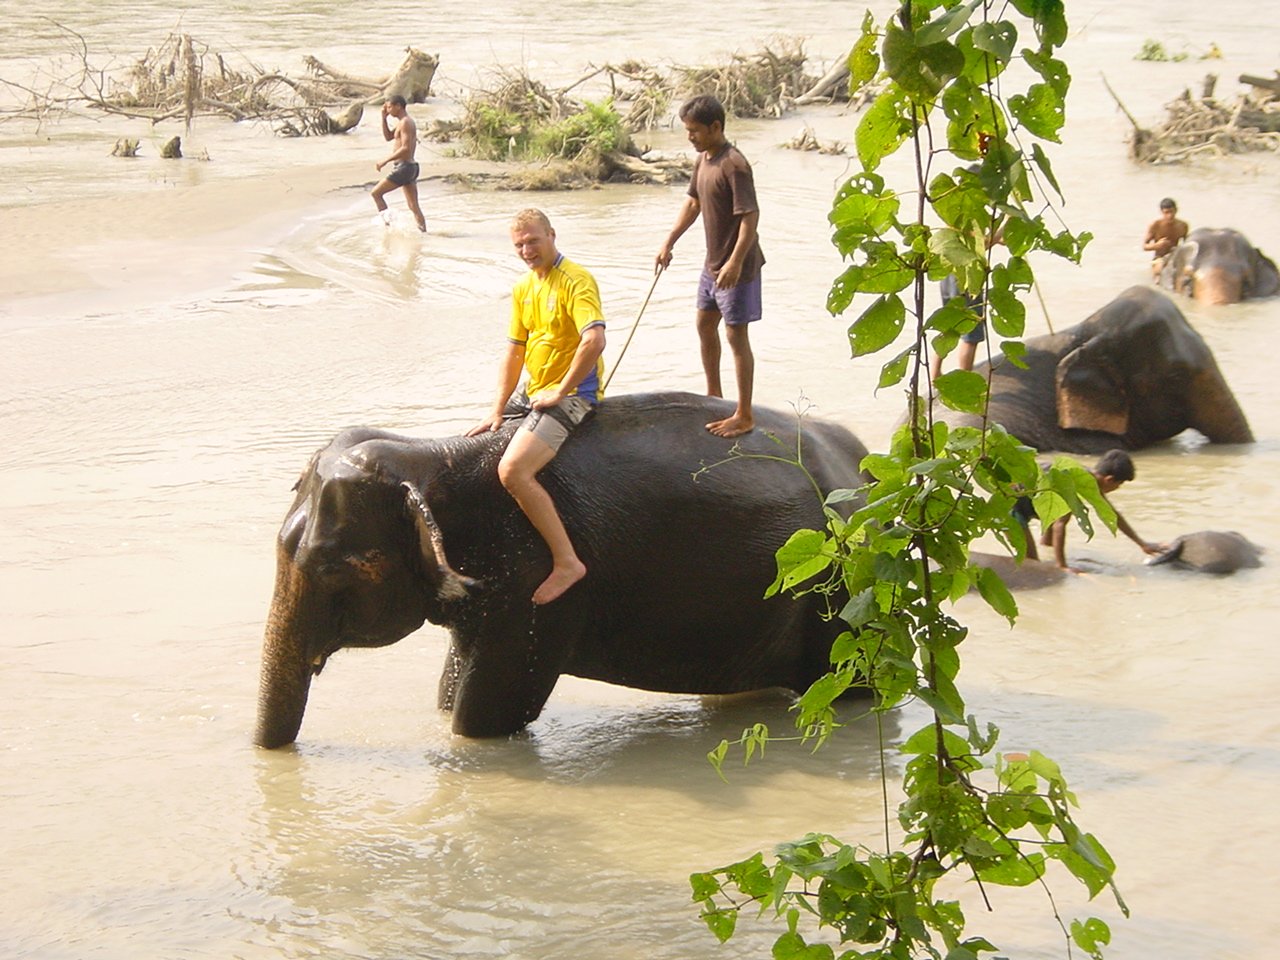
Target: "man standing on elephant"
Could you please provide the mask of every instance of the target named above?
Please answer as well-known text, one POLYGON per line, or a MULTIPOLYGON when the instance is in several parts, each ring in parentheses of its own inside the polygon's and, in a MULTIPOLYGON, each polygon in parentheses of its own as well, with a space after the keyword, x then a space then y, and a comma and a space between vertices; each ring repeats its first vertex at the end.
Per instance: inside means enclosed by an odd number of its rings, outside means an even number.
POLYGON ((688 191, 671 232, 656 257, 656 267, 663 270, 671 263, 673 246, 700 215, 703 219, 707 251, 696 298, 696 320, 708 396, 723 397, 720 372, 721 351, 719 325, 724 320, 725 336, 733 355, 738 391, 737 407, 731 416, 708 423, 706 429, 721 437, 736 437, 754 428, 752 405, 754 359, 749 340, 748 325, 762 317, 760 270, 764 262, 757 235, 759 212, 751 167, 743 155, 724 136, 725 112, 722 103, 711 95, 700 95, 685 102, 678 112, 697 154, 688 191))
POLYGON ((1166 197, 1160 201, 1161 216, 1150 224, 1144 237, 1143 249, 1152 252, 1153 259, 1152 270, 1154 275, 1158 275, 1163 260, 1175 247, 1187 238, 1189 231, 1188 223, 1177 218, 1177 204, 1172 198, 1166 197))
POLYGON ((549 219, 537 209, 519 211, 511 223, 510 234, 517 254, 530 270, 514 286, 507 348, 501 363, 497 393, 489 416, 467 432, 468 437, 499 429, 506 419, 521 420, 498 465, 499 479, 546 542, 552 556, 552 571, 532 595, 535 605, 552 602, 588 573, 585 564, 579 559, 551 497, 535 476, 553 459, 566 438, 601 399, 605 322, 597 285, 590 272, 559 254, 549 219), (529 377, 522 390, 515 390, 523 369, 529 377))
POLYGON ((379 172, 388 164, 394 164, 392 170, 373 188, 372 197, 380 215, 388 225, 391 221, 384 195, 399 188, 404 189, 407 204, 414 216, 420 231, 426 232, 425 219, 419 205, 417 183, 420 167, 414 160, 417 143, 416 122, 408 115, 405 98, 398 94, 390 97, 383 103, 381 113, 381 129, 385 141, 394 141, 392 152, 384 159, 374 165, 379 172), (388 124, 388 116, 398 120, 394 132, 388 124))

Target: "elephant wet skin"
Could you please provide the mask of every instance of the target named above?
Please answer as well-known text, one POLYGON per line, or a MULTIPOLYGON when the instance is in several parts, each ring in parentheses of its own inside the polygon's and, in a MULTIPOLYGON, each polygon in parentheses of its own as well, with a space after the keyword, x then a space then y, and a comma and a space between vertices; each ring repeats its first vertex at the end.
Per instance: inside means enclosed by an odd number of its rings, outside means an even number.
POLYGON ((1238 231, 1231 229, 1198 228, 1166 257, 1160 269, 1158 280, 1161 286, 1207 304, 1227 304, 1249 299, 1267 297, 1280 293, 1280 274, 1275 263, 1254 246, 1238 231))
POLYGON ((1262 548, 1254 544, 1241 534, 1234 531, 1200 531, 1180 536, 1173 541, 1164 552, 1147 560, 1150 565, 1170 564, 1177 567, 1205 573, 1226 574, 1245 568, 1261 567, 1262 548))
MULTIPOLYGON (((1024 443, 1037 449, 1077 453, 1101 453, 1113 448, 1137 450, 1171 438, 1191 427, 1214 443, 1252 443, 1253 436, 1247 420, 1220 371, 1210 349, 1168 297, 1148 287, 1134 285, 1083 322, 1058 333, 1026 339, 1025 370, 1002 357, 975 367, 975 372, 990 376, 989 417, 1024 443)), ((981 418, 949 409, 939 409, 936 416, 953 425, 979 425, 981 418)))
POLYGON ((277 542, 277 578, 264 640, 256 743, 275 748, 296 740, 313 677, 343 647, 375 647, 395 643, 427 621, 449 628, 451 641, 437 695, 440 708, 452 711, 453 732, 474 737, 511 735, 537 717, 561 673, 654 691, 720 694, 775 687, 801 691, 828 670, 830 644, 839 631, 819 596, 761 598, 776 574, 775 552, 796 529, 825 526, 821 498, 832 489, 858 487, 865 447, 844 428, 778 411, 758 410, 755 432, 730 442, 706 432, 704 424, 730 412, 724 400, 683 394, 647 394, 608 399, 575 432, 539 477, 552 495, 589 573, 556 601, 535 608, 529 597, 551 568, 548 549, 497 479, 497 464, 513 427, 471 437, 419 440, 364 427, 345 431, 314 456, 300 478, 277 542), (798 428, 803 470, 776 459, 796 453, 798 428), (728 458, 734 442, 745 456, 728 458))

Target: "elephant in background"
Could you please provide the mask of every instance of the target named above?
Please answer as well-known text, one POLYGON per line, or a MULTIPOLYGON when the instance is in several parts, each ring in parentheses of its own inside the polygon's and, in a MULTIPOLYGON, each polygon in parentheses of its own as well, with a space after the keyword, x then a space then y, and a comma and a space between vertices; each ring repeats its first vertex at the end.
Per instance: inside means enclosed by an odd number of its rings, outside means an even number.
POLYGON ((1149 559, 1147 563, 1151 565, 1169 564, 1203 573, 1228 574, 1243 568, 1253 568, 1261 566, 1262 549, 1236 531, 1200 531, 1177 537, 1163 553, 1149 559))
POLYGON ((1160 286, 1207 304, 1225 304, 1280 294, 1280 274, 1275 263, 1249 242, 1241 233, 1233 229, 1199 228, 1192 231, 1185 242, 1176 247, 1165 259, 1159 274, 1160 286))
MULTIPOLYGON (((1210 349, 1169 298, 1148 287, 1134 285, 1080 324, 1057 333, 1026 339, 1025 370, 1002 357, 975 366, 974 371, 990 378, 989 417, 1034 449, 1079 453, 1101 453, 1114 448, 1137 450, 1171 438, 1191 427, 1215 443, 1248 443, 1254 440, 1248 421, 1220 371, 1210 349)), ((978 425, 981 417, 938 407, 935 416, 953 425, 978 425)))
POLYGON ((438 692, 439 707, 452 711, 452 731, 469 737, 509 736, 537 717, 561 673, 660 692, 724 694, 774 687, 802 691, 829 669, 830 645, 842 628, 819 595, 762 597, 776 574, 775 553, 796 529, 825 527, 822 498, 832 489, 859 487, 865 447, 843 427, 776 411, 758 410, 755 432, 735 440, 744 457, 729 457, 733 444, 710 434, 703 425, 731 412, 726 401, 684 394, 647 394, 610 398, 577 429, 541 475, 589 572, 559 599, 535 608, 529 597, 551 568, 547 547, 497 479, 497 464, 514 427, 469 438, 415 439, 365 427, 346 430, 312 458, 295 487, 296 496, 278 536, 276 585, 264 637, 256 743, 274 749, 297 739, 312 680, 340 648, 392 645, 427 621, 448 627, 452 638, 438 692), (779 460, 798 451, 808 472, 779 460))

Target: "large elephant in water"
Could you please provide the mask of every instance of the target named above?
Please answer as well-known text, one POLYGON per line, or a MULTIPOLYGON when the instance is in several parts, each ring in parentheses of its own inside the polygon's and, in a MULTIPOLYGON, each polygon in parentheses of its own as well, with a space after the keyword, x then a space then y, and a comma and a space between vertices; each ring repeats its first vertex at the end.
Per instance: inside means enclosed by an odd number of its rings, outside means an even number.
MULTIPOLYGON (((1078 325, 1057 333, 1027 339, 1026 370, 998 357, 990 371, 989 417, 1032 448, 1077 453, 1100 453, 1113 448, 1135 450, 1163 441, 1193 427, 1214 443, 1252 443, 1251 428, 1207 345, 1168 297, 1148 287, 1134 286, 1078 325)), ((937 414, 951 424, 978 424, 979 417, 947 409, 937 414)), ((988 363, 973 368, 982 375, 988 374, 988 363)))
POLYGON ((478 737, 513 734, 537 717, 561 673, 655 691, 719 694, 774 687, 801 691, 829 669, 829 650, 840 623, 826 618, 821 596, 762 598, 776 574, 775 552, 796 529, 824 527, 822 497, 832 489, 859 487, 865 447, 841 426, 760 409, 754 432, 735 441, 743 456, 729 456, 731 444, 707 432, 703 424, 728 414, 725 401, 679 393, 610 398, 575 432, 541 475, 589 572, 558 600, 535 608, 529 597, 551 568, 544 543, 497 480, 497 465, 513 427, 468 438, 414 439, 369 428, 348 429, 317 453, 303 473, 278 538, 276 586, 264 639, 256 743, 276 748, 297 739, 312 679, 339 648, 391 645, 428 621, 450 628, 451 642, 437 698, 457 734, 478 737), (807 472, 781 460, 798 449, 807 472))
POLYGON ((1226 304, 1254 298, 1268 297, 1280 293, 1280 274, 1275 263, 1254 246, 1238 231, 1231 229, 1200 228, 1191 232, 1186 241, 1174 249, 1165 259, 1158 276, 1161 286, 1208 304, 1226 304))

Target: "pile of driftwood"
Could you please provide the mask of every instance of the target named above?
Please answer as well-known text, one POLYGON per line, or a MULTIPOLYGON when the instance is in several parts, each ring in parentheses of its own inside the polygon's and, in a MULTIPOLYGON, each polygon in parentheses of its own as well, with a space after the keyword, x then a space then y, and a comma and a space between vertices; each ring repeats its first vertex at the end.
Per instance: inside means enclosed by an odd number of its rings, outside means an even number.
POLYGON ((1188 89, 1166 106, 1166 121, 1154 131, 1143 128, 1124 106, 1109 86, 1107 88, 1135 128, 1130 143, 1130 155, 1139 162, 1158 164, 1176 163, 1204 156, 1216 156, 1262 150, 1280 151, 1280 73, 1272 79, 1242 75, 1240 81, 1251 86, 1251 90, 1228 102, 1214 97, 1217 77, 1211 74, 1206 77, 1198 97, 1188 89))
POLYGON ((304 58, 305 73, 299 77, 267 70, 250 63, 233 63, 230 58, 185 33, 172 34, 121 72, 93 64, 83 37, 58 25, 78 41, 76 68, 66 77, 58 78, 43 91, 25 89, 31 101, 16 112, 42 118, 54 112, 86 109, 118 116, 147 119, 155 124, 181 118, 188 129, 196 116, 220 115, 235 120, 258 120, 270 123, 279 135, 291 136, 318 135, 346 132, 359 123, 365 104, 378 102, 395 93, 413 103, 426 99, 439 59, 407 47, 405 59, 393 74, 380 78, 349 77, 311 57, 304 58))
MULTIPOLYGON (((595 67, 564 88, 552 89, 519 70, 506 68, 494 73, 492 82, 473 90, 464 103, 462 120, 434 122, 423 135, 437 141, 457 140, 463 154, 483 159, 537 161, 538 166, 502 175, 503 185, 520 189, 555 189, 602 181, 669 182, 687 179, 692 166, 688 156, 649 153, 636 146, 634 134, 672 123, 673 105, 695 94, 710 93, 720 99, 729 115, 739 117, 779 117, 796 104, 848 100, 848 70, 843 61, 817 81, 804 72, 805 56, 799 41, 780 41, 777 49, 767 47, 753 55, 736 54, 723 66, 675 67, 666 71, 635 60, 595 67), (604 100, 598 102, 579 100, 572 94, 593 79, 604 100)), ((820 144, 811 132, 788 145, 796 149, 842 152, 842 144, 820 144)))

